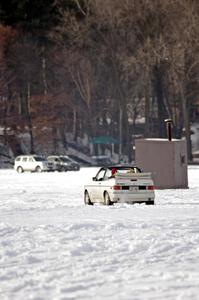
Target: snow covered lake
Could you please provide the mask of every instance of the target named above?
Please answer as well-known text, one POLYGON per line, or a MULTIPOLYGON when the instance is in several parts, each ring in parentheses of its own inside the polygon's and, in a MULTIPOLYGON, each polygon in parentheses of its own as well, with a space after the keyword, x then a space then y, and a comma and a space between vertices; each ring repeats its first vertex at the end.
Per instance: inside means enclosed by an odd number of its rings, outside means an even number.
POLYGON ((0 170, 0 300, 58 300, 94 299, 129 300, 199 300, 199 166, 190 166, 188 171, 189 181, 189 189, 183 190, 156 190, 156 206, 118 204, 110 207, 101 205, 85 206, 83 202, 83 186, 96 172, 96 168, 82 168, 79 172, 53 173, 28 173, 18 174, 13 170, 0 170))

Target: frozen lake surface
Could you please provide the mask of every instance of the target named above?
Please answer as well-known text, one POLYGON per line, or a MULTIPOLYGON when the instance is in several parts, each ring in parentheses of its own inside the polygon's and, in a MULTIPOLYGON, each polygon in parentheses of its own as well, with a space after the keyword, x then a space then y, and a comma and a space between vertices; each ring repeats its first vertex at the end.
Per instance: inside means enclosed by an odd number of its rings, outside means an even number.
POLYGON ((0 300, 21 300, 52 300, 97 299, 121 300, 125 299, 134 300, 199 300, 199 166, 190 166, 188 171, 189 181, 189 190, 156 190, 156 206, 118 204, 110 207, 101 205, 85 206, 83 202, 83 186, 96 172, 96 168, 82 168, 79 172, 53 173, 28 173, 18 174, 13 170, 0 170, 0 300))

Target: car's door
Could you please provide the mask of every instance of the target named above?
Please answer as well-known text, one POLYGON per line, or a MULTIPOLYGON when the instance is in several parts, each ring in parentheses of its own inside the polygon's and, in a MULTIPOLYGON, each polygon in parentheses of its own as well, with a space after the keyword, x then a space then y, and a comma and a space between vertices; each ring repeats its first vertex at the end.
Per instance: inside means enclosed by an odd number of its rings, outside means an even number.
POLYGON ((22 157, 21 161, 21 165, 24 171, 28 171, 29 170, 28 165, 28 157, 24 156, 25 157, 22 157))
POLYGON ((29 157, 27 161, 27 167, 29 171, 34 171, 36 166, 36 164, 33 158, 34 157, 29 157))
POLYGON ((109 193, 110 187, 110 178, 112 177, 111 174, 111 170, 107 168, 104 173, 103 176, 102 180, 100 180, 99 195, 99 201, 103 203, 104 201, 104 193, 105 191, 109 193))
POLYGON ((90 188, 90 194, 92 199, 96 202, 101 202, 102 200, 102 196, 101 198, 103 187, 103 185, 104 177, 106 173, 106 168, 101 168, 95 177, 93 178, 92 185, 90 188))
POLYGON ((61 167, 61 162, 59 158, 58 157, 54 157, 56 158, 53 158, 53 162, 55 167, 55 169, 59 171, 60 170, 62 166, 61 167))

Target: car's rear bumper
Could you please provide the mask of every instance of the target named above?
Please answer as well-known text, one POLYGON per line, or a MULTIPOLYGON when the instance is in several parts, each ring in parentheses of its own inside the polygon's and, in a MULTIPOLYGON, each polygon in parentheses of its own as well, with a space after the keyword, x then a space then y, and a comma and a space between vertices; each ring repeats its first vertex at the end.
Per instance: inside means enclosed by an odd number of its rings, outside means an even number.
POLYGON ((111 196, 110 194, 111 200, 112 202, 117 203, 117 202, 122 203, 144 203, 152 201, 154 201, 155 197, 155 193, 152 191, 148 191, 146 192, 131 193, 125 192, 114 192, 111 196))

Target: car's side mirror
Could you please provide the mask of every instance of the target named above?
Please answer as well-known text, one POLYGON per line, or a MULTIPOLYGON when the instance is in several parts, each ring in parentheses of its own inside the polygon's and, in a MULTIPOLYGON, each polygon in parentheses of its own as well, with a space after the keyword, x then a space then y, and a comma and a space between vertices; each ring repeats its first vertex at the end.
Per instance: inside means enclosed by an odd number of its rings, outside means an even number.
POLYGON ((97 178, 95 177, 92 178, 93 181, 97 181, 97 178))

